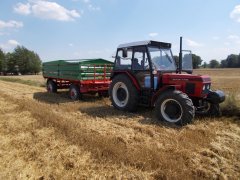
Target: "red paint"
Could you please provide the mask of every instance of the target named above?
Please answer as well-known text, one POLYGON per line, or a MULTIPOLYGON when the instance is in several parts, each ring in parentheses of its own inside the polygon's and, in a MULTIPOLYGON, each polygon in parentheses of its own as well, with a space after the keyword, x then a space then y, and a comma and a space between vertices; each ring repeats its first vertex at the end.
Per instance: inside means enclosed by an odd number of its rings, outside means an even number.
POLYGON ((116 70, 115 72, 114 70, 114 75, 112 77, 118 74, 126 74, 131 80, 138 91, 140 91, 140 89, 141 89, 139 84, 135 76, 133 75, 128 71, 120 71, 116 70))
POLYGON ((204 84, 210 84, 211 82, 211 80, 209 76, 205 75, 200 75, 184 74, 168 73, 161 75, 162 79, 162 84, 167 86, 168 85, 172 85, 176 86, 176 89, 186 93, 186 84, 189 83, 194 83, 195 85, 195 89, 194 94, 187 94, 192 97, 197 97, 202 98, 206 96, 207 95, 202 94, 202 89, 204 84))

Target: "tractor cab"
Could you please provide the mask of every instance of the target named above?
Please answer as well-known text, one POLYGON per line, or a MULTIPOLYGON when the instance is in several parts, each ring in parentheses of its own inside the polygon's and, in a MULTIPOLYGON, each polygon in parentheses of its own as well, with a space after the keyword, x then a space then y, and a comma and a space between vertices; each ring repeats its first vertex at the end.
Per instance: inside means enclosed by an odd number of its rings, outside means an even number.
POLYGON ((142 105, 156 108, 158 118, 169 122, 179 124, 186 124, 192 120, 196 112, 201 112, 205 111, 208 113, 214 109, 215 113, 219 113, 219 103, 223 102, 225 97, 223 92, 219 91, 214 92, 210 90, 211 84, 211 80, 209 76, 203 75, 192 75, 192 58, 191 51, 182 50, 182 38, 181 38, 179 58, 178 62, 175 61, 171 50, 171 44, 169 43, 153 41, 142 41, 118 45, 114 68, 111 76, 112 82, 110 86, 109 93, 113 106, 120 110, 135 111, 138 105, 142 105))
MULTIPOLYGON (((173 55, 171 49, 171 45, 170 43, 151 41, 141 41, 139 42, 130 43, 126 44, 122 44, 118 46, 117 52, 115 60, 114 72, 126 71, 131 74, 135 77, 140 89, 144 91, 156 91, 163 86, 162 80, 163 74, 178 74, 180 65, 174 60, 173 55)), ((184 53, 182 61, 181 70, 188 73, 192 73, 192 58, 191 51, 184 50, 184 53)))

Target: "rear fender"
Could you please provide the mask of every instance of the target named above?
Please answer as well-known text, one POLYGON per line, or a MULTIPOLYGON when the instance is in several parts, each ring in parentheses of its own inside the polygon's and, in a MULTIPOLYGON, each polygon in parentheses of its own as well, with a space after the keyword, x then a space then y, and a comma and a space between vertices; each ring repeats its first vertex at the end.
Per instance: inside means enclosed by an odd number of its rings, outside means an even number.
POLYGON ((111 74, 111 79, 112 81, 114 77, 120 74, 124 74, 129 77, 129 78, 132 82, 138 91, 140 91, 140 86, 137 80, 134 76, 135 75, 131 75, 133 74, 127 71, 116 71, 111 74))
POLYGON ((173 91, 177 89, 177 86, 175 85, 169 85, 165 86, 159 89, 153 96, 151 100, 151 106, 154 107, 157 99, 158 99, 159 96, 165 92, 170 90, 173 91))

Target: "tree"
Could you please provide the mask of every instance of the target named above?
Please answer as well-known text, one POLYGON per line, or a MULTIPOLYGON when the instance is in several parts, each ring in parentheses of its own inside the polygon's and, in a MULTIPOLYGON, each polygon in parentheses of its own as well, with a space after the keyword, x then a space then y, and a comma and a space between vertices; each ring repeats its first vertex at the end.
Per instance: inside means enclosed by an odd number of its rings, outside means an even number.
POLYGON ((204 61, 203 68, 207 68, 208 64, 205 62, 204 61))
POLYGON ((16 74, 17 73, 16 70, 15 65, 16 67, 16 61, 12 55, 13 54, 8 52, 5 56, 6 65, 5 72, 8 73, 12 73, 16 74))
POLYGON ((220 65, 221 63, 220 67, 223 68, 227 68, 227 61, 225 60, 221 60, 221 61, 220 65))
POLYGON ((1 48, 0 49, 0 72, 3 72, 3 67, 4 63, 5 55, 1 48))
POLYGON ((240 53, 238 56, 238 67, 240 67, 240 53))
POLYGON ((34 73, 35 74, 40 72, 41 68, 41 61, 39 57, 35 52, 31 51, 26 48, 22 46, 17 46, 12 54, 12 59, 10 58, 14 64, 14 69, 12 66, 12 70, 16 72, 17 71, 18 71, 22 74, 34 73))
POLYGON ((199 67, 201 64, 203 60, 202 61, 201 57, 194 54, 192 54, 193 65, 193 69, 195 69, 199 68, 199 67))
POLYGON ((221 65, 220 64, 217 60, 213 59, 215 60, 211 60, 209 64, 209 67, 212 68, 217 68, 221 65))
POLYGON ((228 56, 226 60, 227 62, 227 67, 231 68, 235 68, 238 67, 238 58, 239 60, 238 55, 237 55, 232 54, 228 56))

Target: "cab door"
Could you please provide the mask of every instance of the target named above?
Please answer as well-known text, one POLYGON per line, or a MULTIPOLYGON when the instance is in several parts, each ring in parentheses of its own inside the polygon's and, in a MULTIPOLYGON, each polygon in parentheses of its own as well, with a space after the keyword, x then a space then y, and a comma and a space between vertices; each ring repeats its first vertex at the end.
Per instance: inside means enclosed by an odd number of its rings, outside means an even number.
POLYGON ((136 78, 141 88, 140 99, 140 103, 142 104, 149 105, 150 102, 149 101, 152 93, 151 82, 151 74, 149 61, 149 57, 147 52, 147 48, 144 46, 140 46, 138 47, 134 47, 133 50, 132 67, 131 65, 132 72, 136 78))

